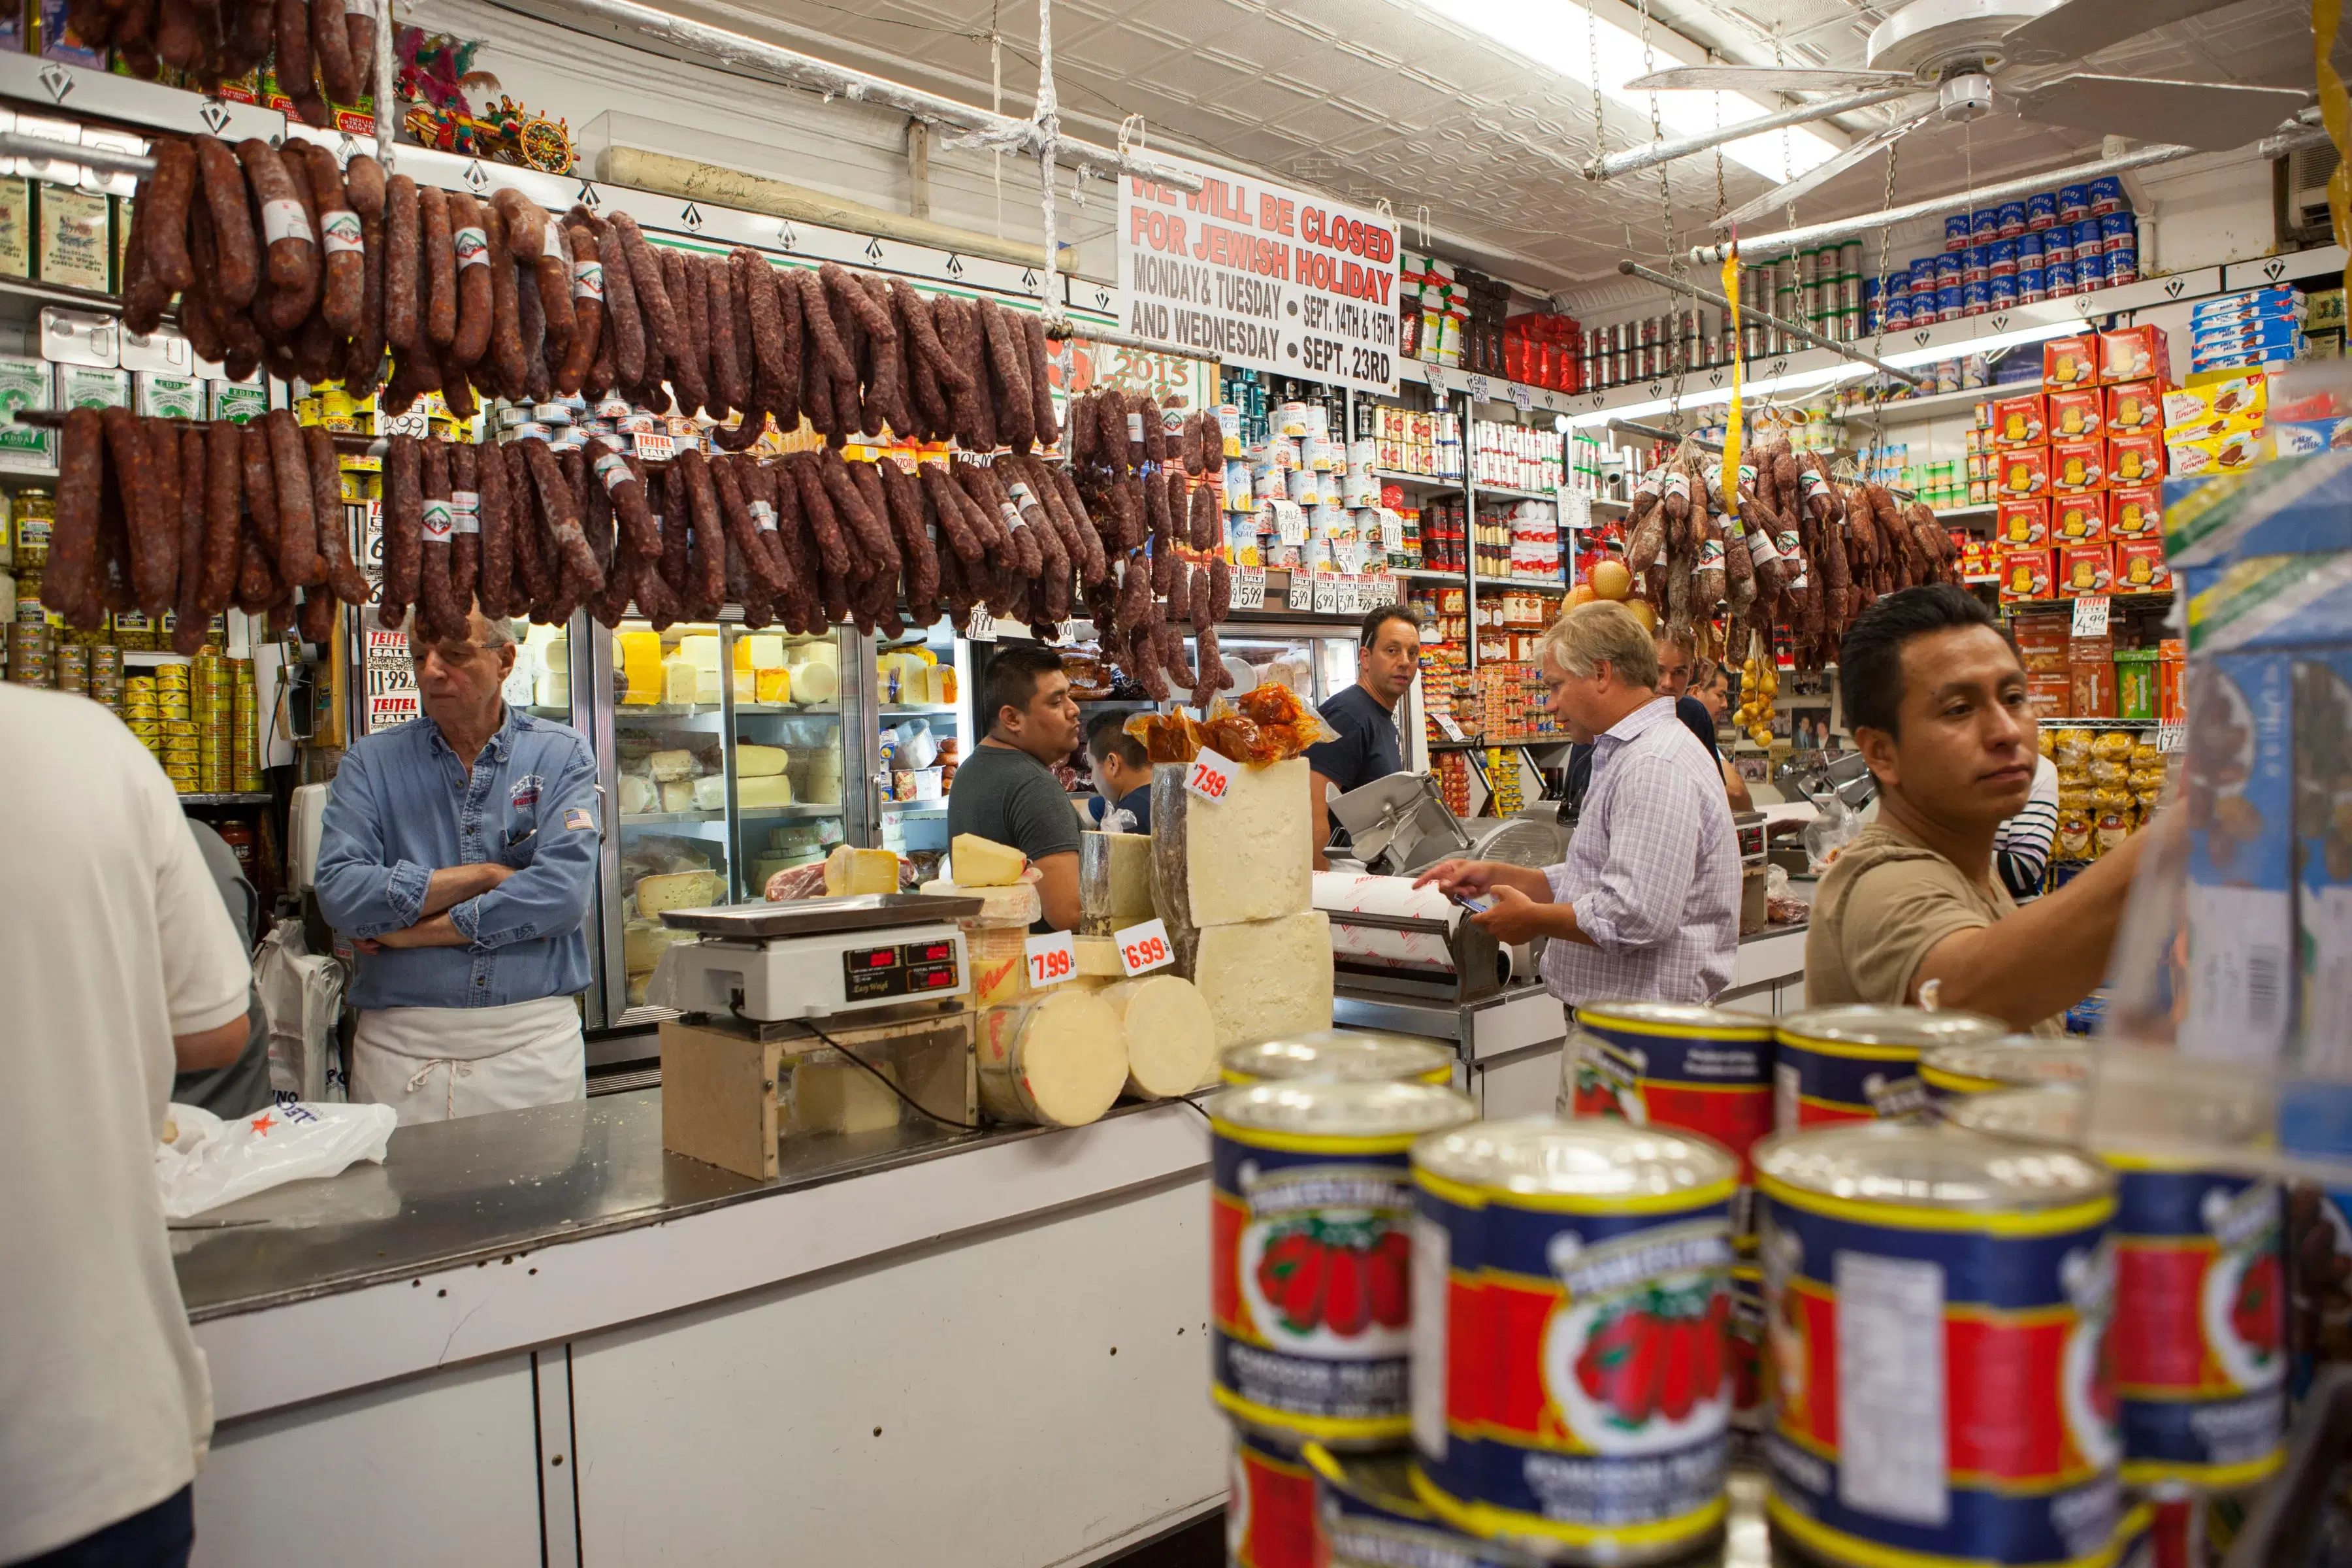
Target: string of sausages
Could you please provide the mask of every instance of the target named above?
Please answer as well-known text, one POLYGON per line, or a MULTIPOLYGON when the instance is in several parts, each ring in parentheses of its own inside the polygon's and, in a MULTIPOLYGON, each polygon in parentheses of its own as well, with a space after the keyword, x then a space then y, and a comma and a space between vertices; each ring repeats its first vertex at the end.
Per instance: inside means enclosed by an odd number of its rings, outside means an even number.
POLYGON ((352 107, 367 97, 377 37, 376 10, 367 0, 67 0, 66 17, 73 36, 93 49, 113 48, 130 74, 152 82, 165 66, 186 75, 200 92, 214 94, 226 81, 274 62, 274 77, 304 123, 325 130, 334 123, 330 103, 352 107))
POLYGON ((1960 582, 1958 548, 1927 505, 1899 501, 1884 485, 1839 482, 1819 453, 1796 453, 1784 436, 1761 447, 1753 465, 1740 467, 1736 498, 1726 506, 1716 460, 1688 445, 1637 484, 1626 523, 1626 562, 1636 587, 1665 625, 1685 629, 1724 609, 1728 658, 1744 659, 1753 639, 1773 626, 1788 629, 1798 670, 1817 674, 1833 658, 1846 627, 1878 596, 1909 585, 1960 582))

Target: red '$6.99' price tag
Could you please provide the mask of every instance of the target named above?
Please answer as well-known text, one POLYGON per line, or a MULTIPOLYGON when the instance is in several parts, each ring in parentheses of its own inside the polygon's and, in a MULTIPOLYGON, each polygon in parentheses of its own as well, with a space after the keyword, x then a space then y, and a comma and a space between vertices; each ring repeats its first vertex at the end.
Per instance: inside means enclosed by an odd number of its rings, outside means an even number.
POLYGON ((1131 978, 1170 964, 1173 960, 1172 947, 1161 920, 1156 919, 1118 931, 1114 935, 1123 973, 1131 978))
POLYGON ((1185 787, 1191 793, 1211 801, 1221 801, 1228 791, 1236 764, 1213 751, 1203 749, 1198 752, 1187 773, 1185 787))
POLYGON ((1073 938, 1068 931, 1029 937, 1024 944, 1029 983, 1034 987, 1044 987, 1065 983, 1075 975, 1075 952, 1073 938))

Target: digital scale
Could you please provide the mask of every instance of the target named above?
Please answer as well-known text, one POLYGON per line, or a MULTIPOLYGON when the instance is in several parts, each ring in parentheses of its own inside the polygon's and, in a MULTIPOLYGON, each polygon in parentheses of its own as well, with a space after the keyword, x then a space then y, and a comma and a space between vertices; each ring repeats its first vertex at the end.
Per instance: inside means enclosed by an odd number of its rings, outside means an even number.
POLYGON ((647 1000, 688 1014, 706 1014, 761 1023, 821 1017, 965 995, 971 989, 964 935, 955 921, 982 911, 980 898, 894 893, 843 896, 663 911, 661 921, 676 929, 696 932, 699 940, 673 946, 664 953, 647 989, 647 1000))

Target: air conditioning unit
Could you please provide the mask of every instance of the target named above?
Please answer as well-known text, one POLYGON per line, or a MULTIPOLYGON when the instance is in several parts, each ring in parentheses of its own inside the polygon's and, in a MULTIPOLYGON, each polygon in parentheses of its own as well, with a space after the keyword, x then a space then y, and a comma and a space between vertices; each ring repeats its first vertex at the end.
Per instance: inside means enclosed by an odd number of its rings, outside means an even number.
POLYGON ((2336 152, 2331 145, 2323 144, 2274 160, 2274 204, 2277 241, 2282 247, 2312 247, 2333 243, 2333 232, 2327 197, 2327 184, 2338 163, 2336 152))

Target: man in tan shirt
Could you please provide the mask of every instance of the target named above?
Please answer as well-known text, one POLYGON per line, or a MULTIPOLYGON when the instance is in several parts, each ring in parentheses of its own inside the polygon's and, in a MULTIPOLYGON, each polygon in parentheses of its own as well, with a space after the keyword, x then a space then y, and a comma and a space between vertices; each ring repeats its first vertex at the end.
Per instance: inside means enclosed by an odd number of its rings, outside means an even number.
POLYGON ((1983 603, 1958 587, 1941 584, 1906 589, 1876 600, 1845 634, 1838 669, 1845 718, 1879 787, 1879 818, 1847 845, 1818 888, 1806 944, 1807 1003, 1915 1004, 1986 1014, 2021 1030, 2057 1034, 2056 1016, 2094 989, 2104 977, 2130 883, 2153 830, 2136 834, 2060 889, 2020 910, 1993 873, 1995 832, 2028 801, 2037 764, 2037 726, 2027 705, 2025 675, 2013 645, 1983 603))

